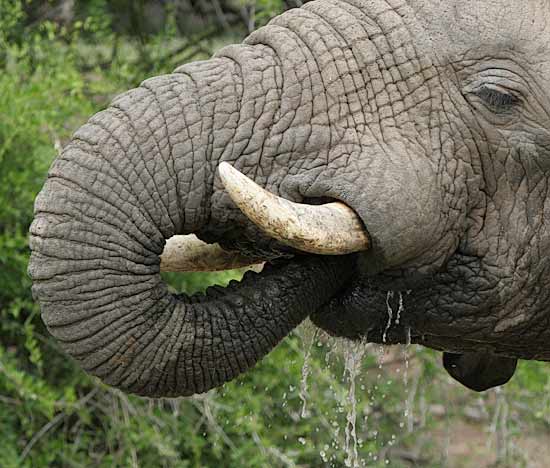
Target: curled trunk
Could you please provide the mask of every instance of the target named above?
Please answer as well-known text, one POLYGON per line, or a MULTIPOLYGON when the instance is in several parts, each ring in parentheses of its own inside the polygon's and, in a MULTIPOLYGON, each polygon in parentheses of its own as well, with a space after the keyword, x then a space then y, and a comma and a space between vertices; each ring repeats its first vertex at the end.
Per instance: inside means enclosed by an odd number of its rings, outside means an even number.
POLYGON ((277 267, 269 267, 260 275, 248 274, 243 281, 226 289, 212 288, 206 296, 187 297, 170 295, 160 276, 160 257, 167 238, 199 231, 211 215, 209 206, 216 166, 225 148, 235 143, 243 90, 241 66, 237 61, 221 58, 180 68, 177 73, 148 80, 138 88, 117 98, 110 108, 96 115, 80 130, 51 167, 46 184, 37 199, 31 233, 32 258, 28 269, 33 279, 33 293, 41 305, 44 322, 66 351, 87 371, 124 390, 147 396, 169 396, 198 394, 219 385, 254 365, 302 320, 338 290, 349 273, 349 263, 340 259, 309 258, 277 267))

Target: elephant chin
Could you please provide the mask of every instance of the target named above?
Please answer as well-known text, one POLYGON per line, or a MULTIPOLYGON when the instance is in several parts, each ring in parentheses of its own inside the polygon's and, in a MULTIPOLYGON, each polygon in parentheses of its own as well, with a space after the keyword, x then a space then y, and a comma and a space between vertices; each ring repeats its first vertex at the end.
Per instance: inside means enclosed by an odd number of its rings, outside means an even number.
POLYGON ((508 358, 500 356, 496 356, 486 352, 458 354, 444 352, 443 355, 443 364, 448 373, 456 380, 468 388, 478 392, 482 392, 491 388, 506 384, 514 375, 517 365, 517 359, 508 358))

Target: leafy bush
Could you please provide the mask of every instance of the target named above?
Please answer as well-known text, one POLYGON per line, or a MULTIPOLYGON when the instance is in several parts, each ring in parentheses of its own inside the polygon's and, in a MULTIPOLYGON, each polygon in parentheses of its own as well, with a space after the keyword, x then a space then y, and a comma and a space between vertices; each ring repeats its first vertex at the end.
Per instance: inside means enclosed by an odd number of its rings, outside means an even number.
MULTIPOLYGON (((26 272, 28 258, 27 233, 32 217, 33 200, 44 181, 49 164, 73 130, 120 91, 137 84, 149 72, 167 73, 173 67, 172 58, 162 61, 162 51, 187 41, 170 22, 138 47, 132 37, 118 37, 125 52, 112 55, 103 44, 116 40, 108 1, 77 2, 77 15, 69 25, 50 20, 29 21, 28 8, 41 2, 0 0, 0 253, 0 466, 161 466, 178 467, 341 466, 353 460, 356 439, 358 457, 370 466, 408 466, 411 462, 436 467, 448 462, 444 440, 462 437, 451 429, 464 419, 467 409, 481 421, 478 431, 496 442, 487 452, 518 467, 530 456, 521 453, 516 442, 529 431, 547 436, 550 425, 550 381, 546 367, 539 363, 522 363, 514 380, 504 389, 478 397, 452 383, 440 367, 436 353, 414 347, 382 351, 376 347, 344 343, 319 336, 307 326, 288 339, 252 371, 222 388, 194 398, 152 401, 125 395, 85 375, 60 349, 46 331, 30 293, 30 282, 26 272), (154 64, 144 68, 138 59, 144 49, 154 64), (352 422, 357 420, 354 439, 352 422)), ((231 273, 164 276, 175 289, 188 292, 202 290, 211 282, 227 282, 241 273, 231 273)), ((284 7, 282 1, 256 1, 256 20, 262 22, 284 7)), ((205 53, 240 32, 233 31, 199 41, 205 53)))

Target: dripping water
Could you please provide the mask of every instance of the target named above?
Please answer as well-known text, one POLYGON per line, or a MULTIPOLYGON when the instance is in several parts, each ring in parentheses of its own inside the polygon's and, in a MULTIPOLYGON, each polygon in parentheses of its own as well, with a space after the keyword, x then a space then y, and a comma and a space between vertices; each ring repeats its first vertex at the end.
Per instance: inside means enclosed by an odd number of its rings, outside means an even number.
POLYGON ((304 361, 302 367, 299 397, 302 402, 302 406, 300 414, 301 418, 305 418, 309 416, 307 409, 308 387, 308 380, 311 369, 311 364, 310 364, 312 348, 318 337, 318 328, 313 329, 309 328, 307 332, 304 332, 302 339, 305 345, 304 361))
MULTIPOLYGON (((387 342, 387 335, 392 325, 394 317, 394 312, 390 301, 394 298, 395 292, 393 291, 387 291, 386 302, 388 316, 388 320, 382 337, 383 344, 387 342)), ((398 292, 399 301, 398 308, 395 314, 395 324, 399 325, 401 321, 402 315, 404 311, 404 299, 402 293, 398 292)))
POLYGON ((409 375, 410 361, 409 350, 411 343, 411 330, 409 326, 406 331, 406 342, 402 349, 403 349, 403 355, 405 368, 403 377, 405 390, 405 407, 404 416, 408 433, 412 433, 414 427, 413 404, 416 394, 416 388, 417 380, 411 390, 409 386, 409 375))
POLYGON ((391 326, 393 319, 393 310, 390 301, 393 297, 395 292, 391 291, 387 291, 386 303, 388 316, 388 320, 384 331, 382 339, 383 343, 387 343, 387 334, 391 326))
POLYGON ((356 426, 357 418, 356 380, 361 368, 363 357, 367 348, 364 343, 360 342, 344 348, 345 373, 349 381, 349 388, 347 397, 348 403, 348 409, 346 418, 345 439, 345 449, 347 456, 345 462, 346 466, 355 468, 360 466, 360 461, 358 451, 358 442, 356 426))
POLYGON ((399 325, 401 320, 401 315, 404 310, 403 297, 402 293, 400 291, 399 294, 399 304, 395 322, 396 325, 399 325))

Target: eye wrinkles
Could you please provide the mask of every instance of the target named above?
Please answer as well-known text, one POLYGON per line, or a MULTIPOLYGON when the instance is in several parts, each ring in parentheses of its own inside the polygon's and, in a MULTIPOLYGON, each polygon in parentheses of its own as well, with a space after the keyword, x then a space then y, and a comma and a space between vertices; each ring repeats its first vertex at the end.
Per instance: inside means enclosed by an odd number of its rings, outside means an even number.
POLYGON ((482 86, 477 90, 473 94, 480 98, 490 109, 497 113, 509 112, 511 110, 521 102, 519 98, 513 94, 502 90, 503 91, 487 86, 482 86))
POLYGON ((488 111, 495 115, 506 116, 511 116, 522 107, 528 104, 531 96, 530 87, 520 72, 522 68, 515 64, 510 63, 506 66, 500 63, 486 63, 482 60, 466 62, 461 69, 452 64, 461 86, 461 93, 473 107, 480 111, 488 111))

